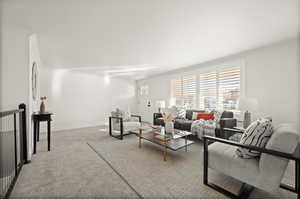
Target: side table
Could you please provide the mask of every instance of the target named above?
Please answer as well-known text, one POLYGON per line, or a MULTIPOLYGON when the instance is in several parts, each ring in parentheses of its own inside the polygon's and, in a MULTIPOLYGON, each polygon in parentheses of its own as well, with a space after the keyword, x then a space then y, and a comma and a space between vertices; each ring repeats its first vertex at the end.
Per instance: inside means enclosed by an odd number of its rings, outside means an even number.
POLYGON ((51 135, 51 120, 52 122, 51 115, 54 113, 46 112, 44 113, 36 112, 32 114, 32 117, 34 125, 34 145, 33 154, 36 154, 36 149, 37 141, 39 141, 40 122, 47 122, 47 137, 48 147, 48 151, 50 151, 51 135))

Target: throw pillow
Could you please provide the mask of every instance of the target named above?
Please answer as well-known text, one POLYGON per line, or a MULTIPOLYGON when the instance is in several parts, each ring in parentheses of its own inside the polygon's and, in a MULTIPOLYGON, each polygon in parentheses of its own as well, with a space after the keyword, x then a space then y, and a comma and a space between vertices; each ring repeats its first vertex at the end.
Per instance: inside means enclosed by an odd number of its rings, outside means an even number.
POLYGON ((197 120, 198 112, 193 112, 192 116, 192 120, 197 120))
POLYGON ((174 115, 176 118, 180 119, 184 119, 186 114, 186 110, 185 107, 176 106, 172 106, 169 110, 169 111, 164 112, 167 113, 174 115))
POLYGON ((208 113, 198 113, 197 118, 198 119, 210 120, 214 119, 214 114, 208 113))
POLYGON ((186 113, 186 109, 183 107, 177 107, 177 115, 175 115, 179 118, 185 118, 186 113))
POLYGON ((212 110, 210 113, 214 115, 214 119, 213 120, 217 123, 219 123, 220 120, 223 112, 215 110, 212 110))
POLYGON ((124 113, 123 117, 124 121, 131 121, 132 117, 131 119, 131 113, 129 107, 127 111, 124 111, 124 113))
MULTIPOLYGON (((265 147, 267 143, 273 132, 273 128, 272 123, 269 119, 263 118, 262 118, 255 121, 251 124, 249 126, 244 132, 240 141, 241 144, 249 145, 258 147, 263 148, 265 147)), ((242 158, 254 158, 260 156, 260 152, 247 149, 239 147, 236 151, 236 154, 242 158)))

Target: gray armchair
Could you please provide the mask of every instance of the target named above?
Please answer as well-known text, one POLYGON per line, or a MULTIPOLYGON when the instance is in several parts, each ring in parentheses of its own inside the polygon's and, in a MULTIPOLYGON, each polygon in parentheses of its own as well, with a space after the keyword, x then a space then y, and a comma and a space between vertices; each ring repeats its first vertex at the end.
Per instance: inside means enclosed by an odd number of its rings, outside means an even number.
POLYGON ((252 146, 240 144, 240 143, 218 138, 208 136, 204 136, 204 170, 203 183, 208 186, 232 198, 243 197, 241 198, 246 198, 254 187, 262 189, 269 192, 272 192, 280 187, 296 193, 298 199, 300 198, 300 157, 298 143, 298 134, 287 125, 282 125, 276 128, 265 148, 260 148, 252 146), (226 190, 212 183, 208 183, 208 168, 212 169, 241 181, 244 182, 244 186, 242 186, 241 195, 237 196, 226 190), (281 183, 284 174, 289 160, 295 161, 295 166, 296 170, 295 175, 296 182, 295 183, 295 188, 281 183), (241 147, 261 152, 261 157, 258 159, 245 159, 241 158, 235 154, 236 147, 241 147), (212 141, 213 143, 208 146, 212 141))

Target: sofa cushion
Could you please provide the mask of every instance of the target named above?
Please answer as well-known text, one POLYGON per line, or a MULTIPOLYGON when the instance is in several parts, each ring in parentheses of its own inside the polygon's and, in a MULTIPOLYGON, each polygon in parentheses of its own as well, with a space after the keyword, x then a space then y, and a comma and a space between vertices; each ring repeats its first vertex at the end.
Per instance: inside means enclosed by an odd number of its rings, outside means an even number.
MULTIPOLYGON (((272 122, 270 120, 263 118, 262 118, 253 122, 244 132, 240 141, 241 144, 249 145, 254 146, 261 148, 264 148, 266 145, 273 132, 272 122)), ((247 149, 239 147, 236 151, 237 155, 238 155, 243 158, 251 158, 255 157, 260 156, 260 152, 247 149)))
POLYGON ((245 159, 238 156, 235 152, 237 148, 236 146, 232 146, 227 144, 225 144, 218 142, 214 143, 209 145, 208 148, 208 156, 209 154, 208 163, 208 167, 226 175, 231 176, 237 179, 250 184, 256 184, 258 180, 259 172, 259 159, 245 159))
POLYGON ((189 131, 191 131, 191 126, 193 121, 192 120, 180 119, 176 119, 174 123, 174 128, 177 129, 189 131))
POLYGON ((189 109, 191 110, 186 110, 186 114, 185 118, 188 120, 192 120, 193 112, 202 113, 206 112, 202 110, 197 110, 189 109))

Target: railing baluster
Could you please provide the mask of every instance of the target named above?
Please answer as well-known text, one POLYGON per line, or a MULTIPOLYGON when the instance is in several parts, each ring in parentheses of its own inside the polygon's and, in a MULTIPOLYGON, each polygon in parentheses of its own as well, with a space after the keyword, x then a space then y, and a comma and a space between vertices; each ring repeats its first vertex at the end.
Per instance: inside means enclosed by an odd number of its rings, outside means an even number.
POLYGON ((17 176, 18 172, 18 163, 17 148, 17 128, 16 124, 17 126, 16 121, 16 113, 14 113, 14 144, 15 160, 15 176, 17 176))
POLYGON ((18 110, 14 110, 10 111, 0 112, 0 162, 1 165, 0 170, 0 199, 7 199, 12 191, 14 185, 16 181, 23 164, 27 162, 27 142, 26 127, 27 129, 26 120, 26 108, 25 104, 20 104, 18 110))

